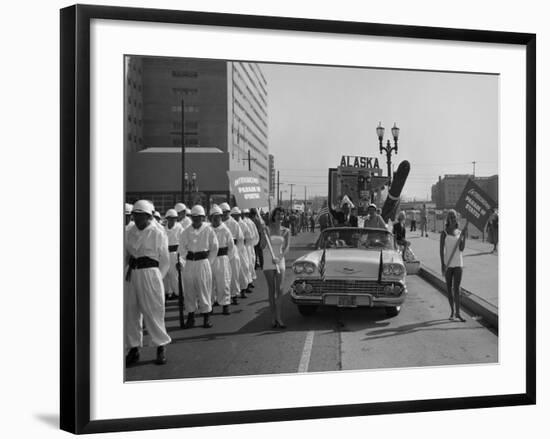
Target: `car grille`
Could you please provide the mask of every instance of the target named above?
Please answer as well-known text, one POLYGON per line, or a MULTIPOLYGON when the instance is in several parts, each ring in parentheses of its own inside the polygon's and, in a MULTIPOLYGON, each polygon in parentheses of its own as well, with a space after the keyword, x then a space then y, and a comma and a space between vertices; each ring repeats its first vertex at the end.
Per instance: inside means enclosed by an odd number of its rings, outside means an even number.
POLYGON ((383 296, 399 296, 403 291, 402 287, 397 294, 387 293, 384 291, 384 287, 388 285, 394 285, 394 283, 380 283, 370 280, 327 280, 323 281, 319 279, 313 279, 309 280, 296 280, 293 285, 302 284, 308 284, 312 286, 312 292, 299 291, 299 295, 320 295, 329 293, 334 294, 370 294, 376 297, 383 296))

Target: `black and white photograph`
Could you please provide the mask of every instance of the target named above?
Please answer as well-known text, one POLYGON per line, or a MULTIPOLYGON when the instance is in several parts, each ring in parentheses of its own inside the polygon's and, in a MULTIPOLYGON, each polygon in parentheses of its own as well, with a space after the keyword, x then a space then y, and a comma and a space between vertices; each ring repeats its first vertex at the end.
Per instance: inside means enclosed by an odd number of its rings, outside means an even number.
POLYGON ((125 54, 124 63, 124 191, 124 222, 124 265, 119 268, 124 285, 123 346, 121 356, 125 382, 331 372, 374 369, 421 368, 499 363, 499 74, 487 72, 437 71, 179 57, 125 54))

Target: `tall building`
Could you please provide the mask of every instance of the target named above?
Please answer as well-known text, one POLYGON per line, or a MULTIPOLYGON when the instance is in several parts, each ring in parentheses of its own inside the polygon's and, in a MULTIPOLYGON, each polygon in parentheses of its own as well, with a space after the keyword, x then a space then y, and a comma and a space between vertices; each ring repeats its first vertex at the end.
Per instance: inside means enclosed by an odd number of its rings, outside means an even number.
POLYGON ((493 200, 498 203, 498 175, 494 175, 489 177, 475 177, 470 174, 446 174, 443 178, 440 176, 437 183, 432 186, 432 200, 436 205, 436 209, 445 209, 454 208, 465 186, 469 179, 473 179, 493 200))
POLYGON ((269 189, 269 155, 268 151, 267 82, 259 64, 254 63, 199 59, 127 56, 126 61, 125 114, 125 165, 126 201, 132 202, 140 198, 151 199, 162 214, 180 200, 190 205, 199 202, 206 207, 230 199, 227 170, 252 170, 258 174, 267 197, 269 189), (185 144, 185 173, 182 172, 182 130, 185 144), (185 200, 181 199, 182 185, 186 193, 185 200))

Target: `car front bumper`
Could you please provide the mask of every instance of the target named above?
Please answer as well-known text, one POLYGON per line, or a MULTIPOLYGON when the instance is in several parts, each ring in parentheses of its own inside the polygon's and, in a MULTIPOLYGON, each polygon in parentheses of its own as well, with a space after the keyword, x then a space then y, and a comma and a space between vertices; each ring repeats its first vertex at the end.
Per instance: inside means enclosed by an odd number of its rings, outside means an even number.
POLYGON ((320 294, 298 294, 291 285, 290 294, 292 302, 298 305, 322 306, 351 307, 387 307, 400 306, 405 300, 407 293, 406 285, 402 285, 403 290, 399 296, 380 296, 375 294, 355 292, 348 293, 346 292, 335 292, 327 291, 320 294), (352 299, 344 299, 346 298, 354 298, 352 299))

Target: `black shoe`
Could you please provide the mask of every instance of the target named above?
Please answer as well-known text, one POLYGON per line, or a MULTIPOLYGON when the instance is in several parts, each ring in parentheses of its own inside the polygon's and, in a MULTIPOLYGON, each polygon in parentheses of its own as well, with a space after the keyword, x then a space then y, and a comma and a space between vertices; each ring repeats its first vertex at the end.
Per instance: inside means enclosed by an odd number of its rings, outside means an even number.
POLYGON ((140 356, 139 351, 140 350, 136 347, 130 349, 126 356, 126 367, 127 367, 139 361, 140 356))
POLYGON ((238 305, 238 301, 237 296, 233 296, 231 300, 231 303, 234 305, 238 305))
POLYGON ((195 320, 194 313, 190 312, 188 315, 187 321, 186 322, 184 326, 184 329, 189 329, 194 327, 195 325, 195 320))
POLYGON ((246 293, 245 295, 245 290, 242 290, 240 293, 240 298, 245 299, 247 298, 246 293))
POLYGON ((212 307, 216 307, 219 306, 218 302, 217 301, 213 303, 212 307))
POLYGON ((210 328, 214 325, 210 322, 210 313, 204 313, 203 316, 203 328, 210 328))
POLYGON ((248 285, 247 289, 254 289, 255 287, 253 283, 252 283, 248 285))
POLYGON ((161 346, 157 347, 157 357, 155 363, 155 364, 159 365, 163 365, 166 364, 167 361, 166 356, 166 351, 165 346, 161 346))
POLYGON ((230 315, 229 306, 227 305, 223 305, 222 314, 225 315, 230 315))

